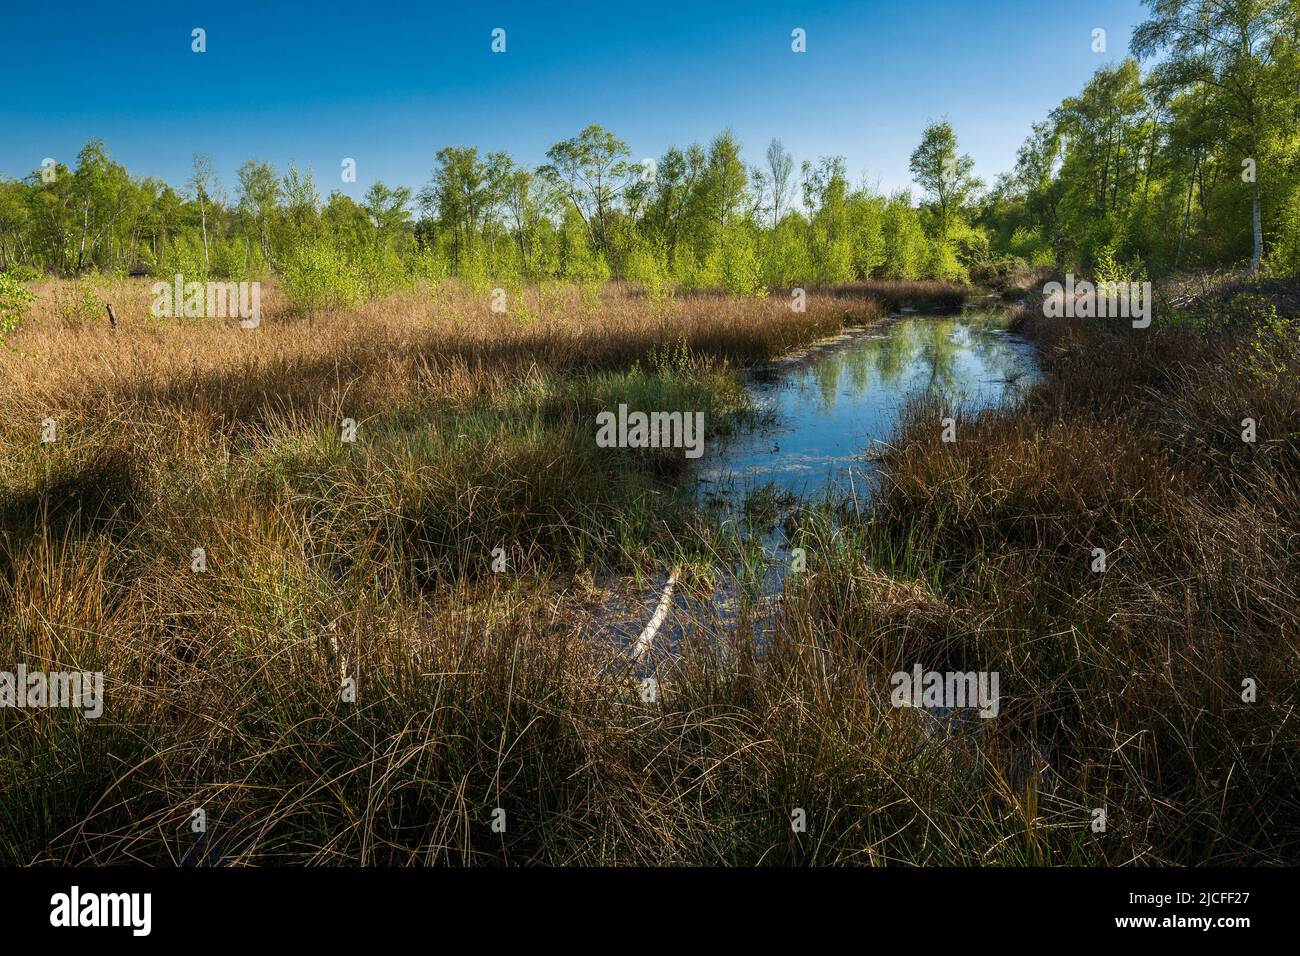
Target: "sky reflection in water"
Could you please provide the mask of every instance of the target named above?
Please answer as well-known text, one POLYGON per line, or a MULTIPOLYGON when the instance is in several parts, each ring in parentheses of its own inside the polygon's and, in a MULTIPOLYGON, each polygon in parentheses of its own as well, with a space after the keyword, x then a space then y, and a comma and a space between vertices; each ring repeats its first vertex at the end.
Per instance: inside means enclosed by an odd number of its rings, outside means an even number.
POLYGON ((950 407, 968 411, 1016 399, 1024 387, 1038 379, 1032 346, 1022 338, 988 324, 975 314, 956 317, 897 318, 884 327, 854 332, 846 339, 822 345, 803 357, 784 360, 754 374, 747 387, 763 419, 759 427, 710 446, 698 472, 701 493, 705 498, 745 491, 770 483, 780 491, 818 498, 830 488, 837 492, 867 493, 875 465, 868 455, 875 443, 893 438, 902 412, 910 400, 928 393, 944 396, 950 407))

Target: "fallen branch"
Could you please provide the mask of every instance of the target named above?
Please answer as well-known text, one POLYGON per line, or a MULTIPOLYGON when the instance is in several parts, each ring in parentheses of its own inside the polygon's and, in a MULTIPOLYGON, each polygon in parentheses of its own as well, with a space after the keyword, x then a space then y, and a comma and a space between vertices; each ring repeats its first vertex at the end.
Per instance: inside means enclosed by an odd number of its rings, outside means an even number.
POLYGON ((669 576, 654 614, 635 642, 632 649, 632 659, 638 662, 649 648, 658 631, 666 619, 671 605, 673 589, 680 571, 680 567, 675 567, 669 576))

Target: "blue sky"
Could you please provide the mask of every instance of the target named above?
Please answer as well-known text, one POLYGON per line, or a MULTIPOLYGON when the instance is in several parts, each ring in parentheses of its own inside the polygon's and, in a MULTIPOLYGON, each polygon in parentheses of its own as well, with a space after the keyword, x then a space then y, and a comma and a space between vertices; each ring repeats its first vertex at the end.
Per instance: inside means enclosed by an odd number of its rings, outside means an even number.
POLYGON ((1132 28, 1145 17, 1140 0, 859 0, 855 2, 598 3, 532 2, 313 2, 144 2, 136 3, 13 3, 6 11, 0 45, 5 90, 0 99, 0 175, 23 176, 49 156, 71 165, 85 140, 98 137, 127 169, 182 185, 196 150, 212 156, 221 182, 232 195, 236 167, 249 157, 312 168, 322 196, 337 188, 358 198, 375 179, 419 188, 430 176, 436 151, 444 145, 478 145, 535 166, 551 144, 597 121, 628 142, 637 160, 732 128, 753 164, 776 135, 799 160, 832 154, 845 155, 851 176, 894 189, 908 184, 907 160, 927 120, 947 117, 986 181, 1009 168, 1030 125, 1083 85, 1098 67, 1124 58, 1132 28), (340 162, 347 156, 357 161, 357 183, 340 182, 340 162), (193 27, 207 30, 207 53, 190 52, 193 27), (806 29, 807 53, 791 52, 791 29, 806 29), (506 29, 506 54, 491 53, 491 31, 506 29), (1092 30, 1107 30, 1107 53, 1092 52, 1092 30))

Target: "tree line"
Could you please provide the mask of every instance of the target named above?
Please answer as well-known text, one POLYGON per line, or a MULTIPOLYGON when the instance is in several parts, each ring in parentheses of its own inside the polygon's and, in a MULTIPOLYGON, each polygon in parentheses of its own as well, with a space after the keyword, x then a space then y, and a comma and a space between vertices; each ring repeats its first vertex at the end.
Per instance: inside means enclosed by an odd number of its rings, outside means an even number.
POLYGON ((1156 275, 1176 270, 1249 267, 1295 276, 1300 268, 1300 3, 1295 0, 1147 0, 1151 16, 1134 31, 1129 60, 1099 69, 1079 95, 1068 98, 1034 129, 1019 151, 1015 171, 999 177, 983 201, 980 218, 994 248, 1045 263, 1086 267, 1113 260, 1156 275), (1144 75, 1139 60, 1150 62, 1144 75))
POLYGON ((0 269, 71 274, 90 270, 249 279, 276 270, 302 298, 344 301, 383 291, 411 276, 457 276, 502 286, 554 278, 595 284, 611 277, 626 278, 658 296, 673 288, 723 288, 737 295, 759 295, 772 288, 878 278, 967 280, 1022 267, 1161 273, 1179 269, 1249 266, 1295 275, 1300 264, 1300 0, 1148 0, 1152 16, 1134 32, 1131 58, 1101 67, 1081 92, 1063 101, 1024 141, 1014 170, 982 184, 948 121, 929 122, 909 163, 919 196, 906 190, 887 194, 850 178, 844 157, 797 161, 778 138, 751 164, 731 132, 636 162, 626 142, 597 124, 553 145, 537 169, 472 146, 448 146, 436 154, 431 180, 418 190, 376 182, 358 202, 337 189, 323 200, 311 172, 250 159, 239 168, 231 194, 216 180, 210 159, 196 154, 191 177, 179 190, 153 177, 132 176, 97 140, 83 147, 73 167, 51 164, 20 180, 0 179, 0 269))

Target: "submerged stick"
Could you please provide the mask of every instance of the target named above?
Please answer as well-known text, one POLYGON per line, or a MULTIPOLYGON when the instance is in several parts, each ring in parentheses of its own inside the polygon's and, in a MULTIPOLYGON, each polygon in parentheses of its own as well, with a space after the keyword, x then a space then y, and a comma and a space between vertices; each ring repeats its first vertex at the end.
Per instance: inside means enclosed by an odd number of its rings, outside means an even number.
POLYGON ((635 642, 632 649, 632 656, 634 661, 639 661, 649 648, 655 636, 667 617, 671 604, 673 590, 677 577, 680 572, 680 567, 675 567, 669 576, 654 614, 635 642))

